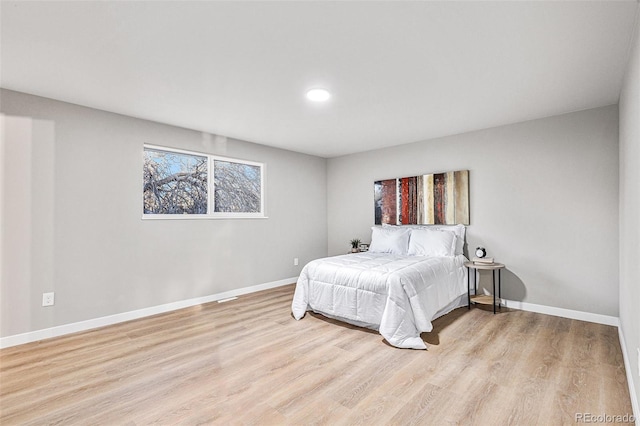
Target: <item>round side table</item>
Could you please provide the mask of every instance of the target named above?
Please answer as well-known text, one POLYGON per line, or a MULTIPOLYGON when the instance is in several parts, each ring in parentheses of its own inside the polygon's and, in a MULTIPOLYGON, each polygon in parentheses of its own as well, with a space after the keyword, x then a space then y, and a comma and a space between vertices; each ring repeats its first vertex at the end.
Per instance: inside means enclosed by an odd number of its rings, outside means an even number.
POLYGON ((488 264, 469 262, 465 262, 464 266, 468 268, 468 309, 471 309, 471 303, 488 304, 493 304, 493 313, 496 314, 496 270, 498 277, 498 303, 501 308, 501 270, 506 266, 501 263, 486 263, 488 264), (476 271, 478 270, 491 270, 492 272, 493 295, 491 296, 477 294, 477 286, 476 271), (471 296, 471 270, 473 270, 473 277, 475 292, 474 296, 471 296))

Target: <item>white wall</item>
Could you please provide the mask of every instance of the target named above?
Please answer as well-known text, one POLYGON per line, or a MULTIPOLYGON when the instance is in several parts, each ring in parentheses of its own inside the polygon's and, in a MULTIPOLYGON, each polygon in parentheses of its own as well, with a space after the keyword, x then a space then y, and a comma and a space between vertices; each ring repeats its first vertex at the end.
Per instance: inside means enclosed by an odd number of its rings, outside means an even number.
POLYGON ((7 272, 3 270, 0 291, 1 314, 0 337, 8 336, 261 284, 297 276, 306 261, 327 255, 326 164, 325 159, 142 120, 6 90, 1 90, 1 112, 8 115, 26 117, 19 132, 29 146, 17 144, 15 138, 2 139, 2 265, 21 263, 7 272), (142 152, 144 143, 187 149, 266 163, 266 219, 206 220, 142 220, 141 187, 142 152), (42 292, 55 291, 56 306, 41 308, 42 292), (11 242, 22 241, 25 246, 16 251, 11 242), (293 266, 293 257, 300 257, 300 266, 293 266))
POLYGON ((625 344, 631 372, 629 376, 633 377, 636 396, 636 407, 640 406, 640 382, 637 350, 640 346, 640 25, 637 17, 634 38, 619 104, 620 112, 620 303, 620 321, 625 340, 625 344))
POLYGON ((468 247, 485 246, 489 255, 508 265, 503 277, 503 297, 512 300, 618 317, 618 113, 616 105, 590 110, 358 154, 328 159, 328 202, 329 254, 345 253, 351 237, 369 241, 374 218, 373 203, 373 184, 375 180, 444 171, 468 169, 470 173, 470 208, 471 224, 468 228, 468 247))
MULTIPOLYGON (((53 151, 54 125, 50 122, 21 117, 7 117, 0 115, 0 129, 1 135, 0 150, 3 154, 0 158, 0 228, 1 237, 0 266, 0 323, 3 328, 18 324, 31 324, 31 310, 26 308, 31 300, 38 297, 37 289, 28 284, 35 281, 40 289, 53 289, 53 210, 54 206, 53 193, 53 151)), ((53 310, 45 310, 40 313, 50 321, 53 315, 53 310)))

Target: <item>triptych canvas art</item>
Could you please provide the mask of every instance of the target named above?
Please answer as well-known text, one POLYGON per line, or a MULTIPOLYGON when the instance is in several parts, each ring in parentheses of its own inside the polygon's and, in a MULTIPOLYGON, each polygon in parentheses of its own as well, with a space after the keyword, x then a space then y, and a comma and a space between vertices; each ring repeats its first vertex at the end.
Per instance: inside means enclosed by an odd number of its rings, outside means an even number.
POLYGON ((469 183, 468 170, 457 171, 383 180, 374 182, 374 196, 375 224, 391 224, 395 225, 418 224, 469 224, 469 183))

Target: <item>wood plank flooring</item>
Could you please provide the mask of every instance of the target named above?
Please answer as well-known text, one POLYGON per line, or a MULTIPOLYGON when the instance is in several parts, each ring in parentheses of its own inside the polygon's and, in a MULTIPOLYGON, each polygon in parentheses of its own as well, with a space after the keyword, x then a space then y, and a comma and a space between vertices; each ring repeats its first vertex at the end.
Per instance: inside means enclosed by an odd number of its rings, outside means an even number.
POLYGON ((631 415, 632 411, 616 327, 506 309, 494 316, 489 308, 459 309, 434 322, 434 331, 421 335, 430 347, 428 351, 403 350, 391 347, 376 333, 311 314, 296 322, 289 313, 294 286, 290 285, 249 295, 224 304, 212 303, 81 333, 0 350, 0 425, 15 425, 280 424, 508 425, 558 425, 575 423, 576 413, 631 415))

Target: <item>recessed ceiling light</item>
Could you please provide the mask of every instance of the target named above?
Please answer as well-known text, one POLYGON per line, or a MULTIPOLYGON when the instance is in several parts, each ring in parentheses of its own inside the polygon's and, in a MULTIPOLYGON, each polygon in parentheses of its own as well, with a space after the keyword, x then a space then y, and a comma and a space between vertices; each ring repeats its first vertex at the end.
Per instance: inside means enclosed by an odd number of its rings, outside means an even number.
POLYGON ((331 96, 331 95, 327 90, 323 89, 310 89, 306 94, 307 98, 312 101, 317 102, 323 102, 328 100, 331 96))

